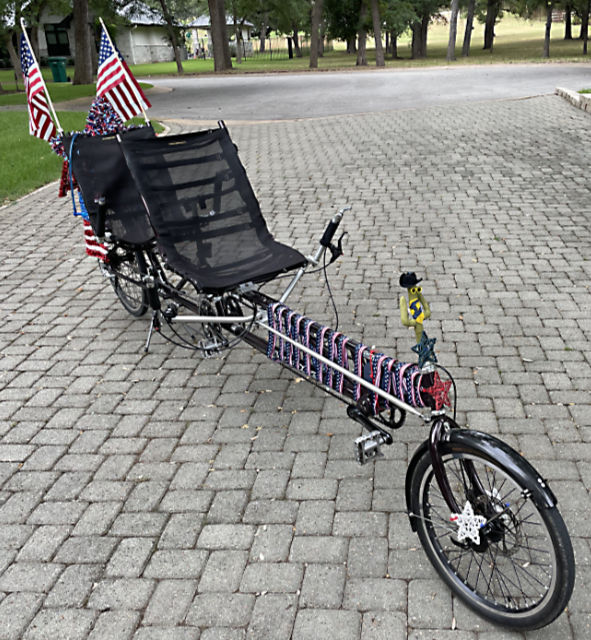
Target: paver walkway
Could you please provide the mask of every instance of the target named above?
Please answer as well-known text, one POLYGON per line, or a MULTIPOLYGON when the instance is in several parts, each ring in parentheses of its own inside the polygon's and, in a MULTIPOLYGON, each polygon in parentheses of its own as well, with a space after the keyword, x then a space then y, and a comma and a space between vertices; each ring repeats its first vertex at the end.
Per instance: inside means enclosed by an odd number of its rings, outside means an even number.
MULTIPOLYGON (((57 199, 54 185, 1 210, 0 310, 0 639, 219 640, 429 639, 482 640, 524 637, 489 626, 454 599, 430 567, 403 513, 404 472, 409 457, 427 432, 411 419, 379 462, 359 468, 351 446, 359 431, 340 405, 242 345, 223 359, 201 360, 155 337, 149 355, 142 353, 148 321, 128 317, 82 246, 80 222, 70 216, 70 201, 57 199)), ((525 454, 551 482, 576 547, 577 583, 569 609, 552 627, 528 637, 582 640, 591 636, 591 550, 588 524, 591 502, 591 207, 589 199, 590 116, 553 97, 366 115, 236 126, 231 129, 275 236, 307 252, 336 207, 351 203, 345 254, 331 276, 343 331, 402 358, 410 358, 411 334, 398 322, 398 275, 403 269, 420 272, 433 313, 428 334, 438 337, 440 361, 452 369, 459 383, 459 421, 500 436, 525 454)), ((334 322, 320 273, 309 277, 293 297, 291 305, 324 322, 334 322)))

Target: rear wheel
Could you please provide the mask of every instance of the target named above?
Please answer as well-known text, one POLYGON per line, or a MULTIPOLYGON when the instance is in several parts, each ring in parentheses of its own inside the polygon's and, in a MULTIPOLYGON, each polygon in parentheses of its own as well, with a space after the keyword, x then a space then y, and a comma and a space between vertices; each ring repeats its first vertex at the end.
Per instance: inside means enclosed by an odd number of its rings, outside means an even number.
POLYGON ((138 256, 138 252, 128 251, 117 253, 113 258, 111 283, 118 298, 125 309, 134 317, 140 317, 145 314, 148 308, 148 295, 145 287, 142 281, 145 274, 145 266, 143 258, 138 256))
POLYGON ((509 469, 483 455, 478 449, 454 448, 453 443, 442 443, 442 459, 453 494, 463 513, 451 515, 435 477, 428 450, 418 462, 411 480, 411 507, 416 519, 419 538, 432 564, 454 593, 479 614, 493 622, 518 629, 536 629, 551 623, 566 607, 574 586, 574 557, 567 529, 556 507, 538 507, 521 481, 509 469))

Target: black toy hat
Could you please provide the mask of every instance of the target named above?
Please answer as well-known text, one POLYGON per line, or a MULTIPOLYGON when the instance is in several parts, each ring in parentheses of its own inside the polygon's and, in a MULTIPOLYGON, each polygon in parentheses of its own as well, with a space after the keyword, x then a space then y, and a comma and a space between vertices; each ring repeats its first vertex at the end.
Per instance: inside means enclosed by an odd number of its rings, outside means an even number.
POLYGON ((406 272, 401 274, 399 282, 401 287, 408 288, 416 285, 423 280, 417 277, 415 272, 406 272))

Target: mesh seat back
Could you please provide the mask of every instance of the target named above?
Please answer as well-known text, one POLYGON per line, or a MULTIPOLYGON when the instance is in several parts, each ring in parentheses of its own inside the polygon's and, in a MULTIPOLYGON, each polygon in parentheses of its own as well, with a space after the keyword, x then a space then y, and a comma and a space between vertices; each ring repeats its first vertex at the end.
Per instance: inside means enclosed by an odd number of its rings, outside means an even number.
MULTIPOLYGON (((89 216, 90 222, 96 233, 96 224, 98 208, 95 200, 104 195, 107 204, 106 227, 118 241, 135 246, 150 244, 154 238, 154 233, 139 193, 127 166, 119 144, 115 135, 105 135, 91 136, 82 134, 64 138, 65 149, 70 157, 72 172, 81 190, 89 216)), ((155 133, 151 125, 130 130, 120 135, 134 140, 155 138, 155 133)))
POLYGON ((152 224, 156 231, 159 250, 173 268, 182 270, 185 264, 203 283, 206 279, 210 288, 219 288, 251 279, 269 279, 279 272, 306 261, 303 256, 294 250, 275 242, 261 213, 259 204, 225 126, 218 129, 146 140, 122 139, 122 147, 130 169, 147 206, 152 224))

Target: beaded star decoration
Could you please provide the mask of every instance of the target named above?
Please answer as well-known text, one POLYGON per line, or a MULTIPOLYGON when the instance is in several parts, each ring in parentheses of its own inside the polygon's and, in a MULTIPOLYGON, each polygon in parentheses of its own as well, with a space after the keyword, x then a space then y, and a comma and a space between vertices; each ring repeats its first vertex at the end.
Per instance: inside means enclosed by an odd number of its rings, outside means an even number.
POLYGON ((440 410, 444 405, 451 408, 451 403, 449 397, 449 390, 452 384, 452 381, 442 381, 437 371, 433 372, 433 385, 422 390, 433 397, 435 404, 435 410, 440 410))
POLYGON ((418 365, 421 369, 427 362, 437 362, 437 358, 434 352, 434 346, 437 338, 429 339, 425 331, 423 331, 420 341, 410 350, 418 354, 418 365))

